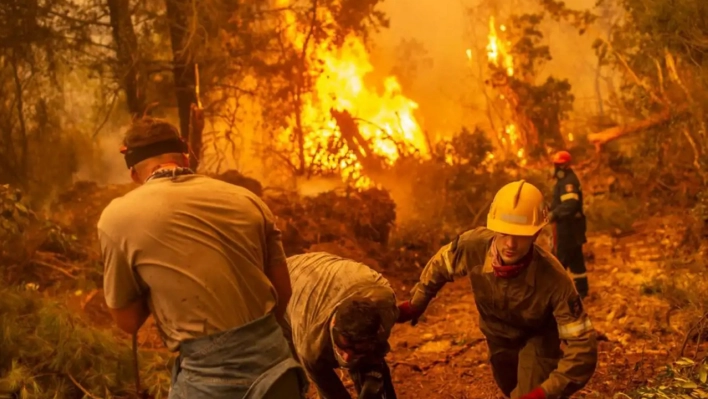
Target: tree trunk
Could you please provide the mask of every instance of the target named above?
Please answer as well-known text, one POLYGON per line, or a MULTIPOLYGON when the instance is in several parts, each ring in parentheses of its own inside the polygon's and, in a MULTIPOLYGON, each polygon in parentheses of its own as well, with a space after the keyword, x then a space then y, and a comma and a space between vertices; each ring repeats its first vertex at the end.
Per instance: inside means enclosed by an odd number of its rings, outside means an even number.
POLYGON ((19 170, 15 173, 21 177, 21 187, 27 188, 29 173, 29 141, 25 108, 23 83, 21 79, 15 50, 12 50, 11 60, 13 79, 15 86, 15 94, 14 103, 16 104, 18 125, 19 125, 19 140, 20 154, 17 158, 17 166, 19 170))
POLYGON ((142 70, 138 48, 137 37, 131 20, 129 0, 106 0, 109 8, 113 39, 116 47, 116 54, 118 61, 116 75, 120 77, 121 85, 125 93, 129 112, 134 117, 142 115, 145 110, 145 74, 142 70))
MULTIPOLYGON (((165 0, 167 17, 170 23, 170 34, 173 57, 173 72, 181 135, 184 140, 191 143, 193 152, 200 150, 194 148, 196 142, 201 149, 201 132, 196 129, 190 134, 190 121, 192 114, 192 104, 197 104, 195 65, 191 56, 191 43, 186 42, 189 37, 189 25, 192 18, 197 18, 196 14, 190 17, 187 13, 192 11, 190 3, 183 0, 165 0)), ((198 167, 198 153, 192 153, 190 159, 190 167, 195 171, 198 167)))
POLYGON ((200 163, 201 155, 203 144, 202 138, 203 136, 203 131, 205 124, 203 110, 195 104, 193 104, 190 111, 189 142, 190 152, 191 150, 190 159, 190 168, 195 171, 196 171, 200 163))
POLYGON ((588 134, 587 139, 593 144, 599 146, 631 133, 642 131, 669 121, 674 117, 682 115, 688 110, 686 105, 680 107, 672 112, 668 109, 650 116, 643 120, 624 125, 617 126, 595 133, 588 134))

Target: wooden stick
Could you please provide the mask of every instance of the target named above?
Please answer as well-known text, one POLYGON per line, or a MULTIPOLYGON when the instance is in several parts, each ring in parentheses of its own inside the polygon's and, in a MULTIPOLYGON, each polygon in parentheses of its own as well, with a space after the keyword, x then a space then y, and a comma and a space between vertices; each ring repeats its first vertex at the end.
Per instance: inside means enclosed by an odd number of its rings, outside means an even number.
POLYGON ((135 332, 132 337, 132 341, 133 359, 135 374, 135 388, 137 397, 141 397, 141 388, 140 373, 138 357, 138 349, 137 336, 137 332, 135 332))
POLYGON ((195 95, 197 102, 197 106, 200 110, 202 108, 202 104, 200 96, 200 78, 198 65, 196 62, 194 66, 195 72, 195 95))
POLYGON ((80 390, 88 397, 94 399, 98 399, 100 398, 92 394, 81 385, 71 374, 67 374, 70 380, 74 383, 76 387, 80 390))

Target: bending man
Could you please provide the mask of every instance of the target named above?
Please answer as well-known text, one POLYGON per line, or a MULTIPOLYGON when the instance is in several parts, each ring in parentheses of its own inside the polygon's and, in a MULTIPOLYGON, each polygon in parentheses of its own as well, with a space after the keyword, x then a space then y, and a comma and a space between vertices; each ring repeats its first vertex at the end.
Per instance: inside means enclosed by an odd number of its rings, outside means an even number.
POLYGON ((293 349, 319 393, 321 399, 352 399, 335 372, 336 368, 348 369, 360 399, 396 399, 389 369, 384 358, 390 348, 387 341, 398 314, 395 295, 387 280, 380 274, 363 264, 326 253, 317 252, 293 256, 287 259, 292 282, 292 298, 288 307, 286 317, 288 324, 285 328, 293 349))
POLYGON ((400 322, 411 320, 415 322, 442 287, 456 277, 469 276, 479 314, 479 324, 488 344, 491 365, 496 383, 507 397, 530 399, 557 398, 568 397, 582 388, 593 375, 597 361, 596 335, 572 281, 555 257, 534 243, 547 218, 542 194, 536 187, 521 180, 506 185, 496 194, 488 215, 487 228, 478 228, 464 233, 438 251, 426 266, 413 292, 412 300, 400 305, 400 322), (567 344, 561 351, 561 341, 567 344))
POLYGON ((104 265, 104 286, 106 301, 118 326, 129 334, 136 334, 151 312, 168 350, 179 352, 173 372, 169 399, 303 398, 306 387, 303 370, 292 357, 277 319, 282 318, 291 294, 290 281, 279 231, 269 208, 255 195, 243 188, 193 173, 188 167, 188 149, 174 126, 162 120, 146 118, 134 123, 126 132, 122 151, 132 179, 141 186, 110 203, 99 220, 98 229, 104 265))

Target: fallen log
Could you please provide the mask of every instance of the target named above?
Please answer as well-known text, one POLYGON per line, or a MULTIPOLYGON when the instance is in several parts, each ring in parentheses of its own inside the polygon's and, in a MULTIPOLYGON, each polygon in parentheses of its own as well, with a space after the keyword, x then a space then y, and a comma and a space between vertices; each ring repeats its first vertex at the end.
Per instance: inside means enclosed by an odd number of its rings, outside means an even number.
POLYGON ((612 127, 599 132, 588 134, 587 138, 593 145, 600 146, 614 140, 632 133, 642 131, 669 121, 673 118, 685 114, 688 108, 687 106, 681 106, 680 108, 673 110, 668 109, 650 116, 646 119, 623 125, 612 127))

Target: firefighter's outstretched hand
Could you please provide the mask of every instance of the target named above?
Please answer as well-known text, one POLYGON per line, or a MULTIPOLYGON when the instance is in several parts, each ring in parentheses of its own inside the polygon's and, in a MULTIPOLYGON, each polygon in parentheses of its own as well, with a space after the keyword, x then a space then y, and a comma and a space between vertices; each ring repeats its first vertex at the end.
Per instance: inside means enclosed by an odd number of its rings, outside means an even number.
POLYGON ((546 394, 542 387, 538 387, 532 391, 520 397, 520 399, 546 399, 546 394))
POLYGON ((397 323, 405 323, 409 321, 412 323, 410 324, 414 326, 418 323, 418 319, 422 314, 425 309, 419 309, 413 306, 410 301, 405 301, 398 304, 399 314, 397 321, 397 323))

